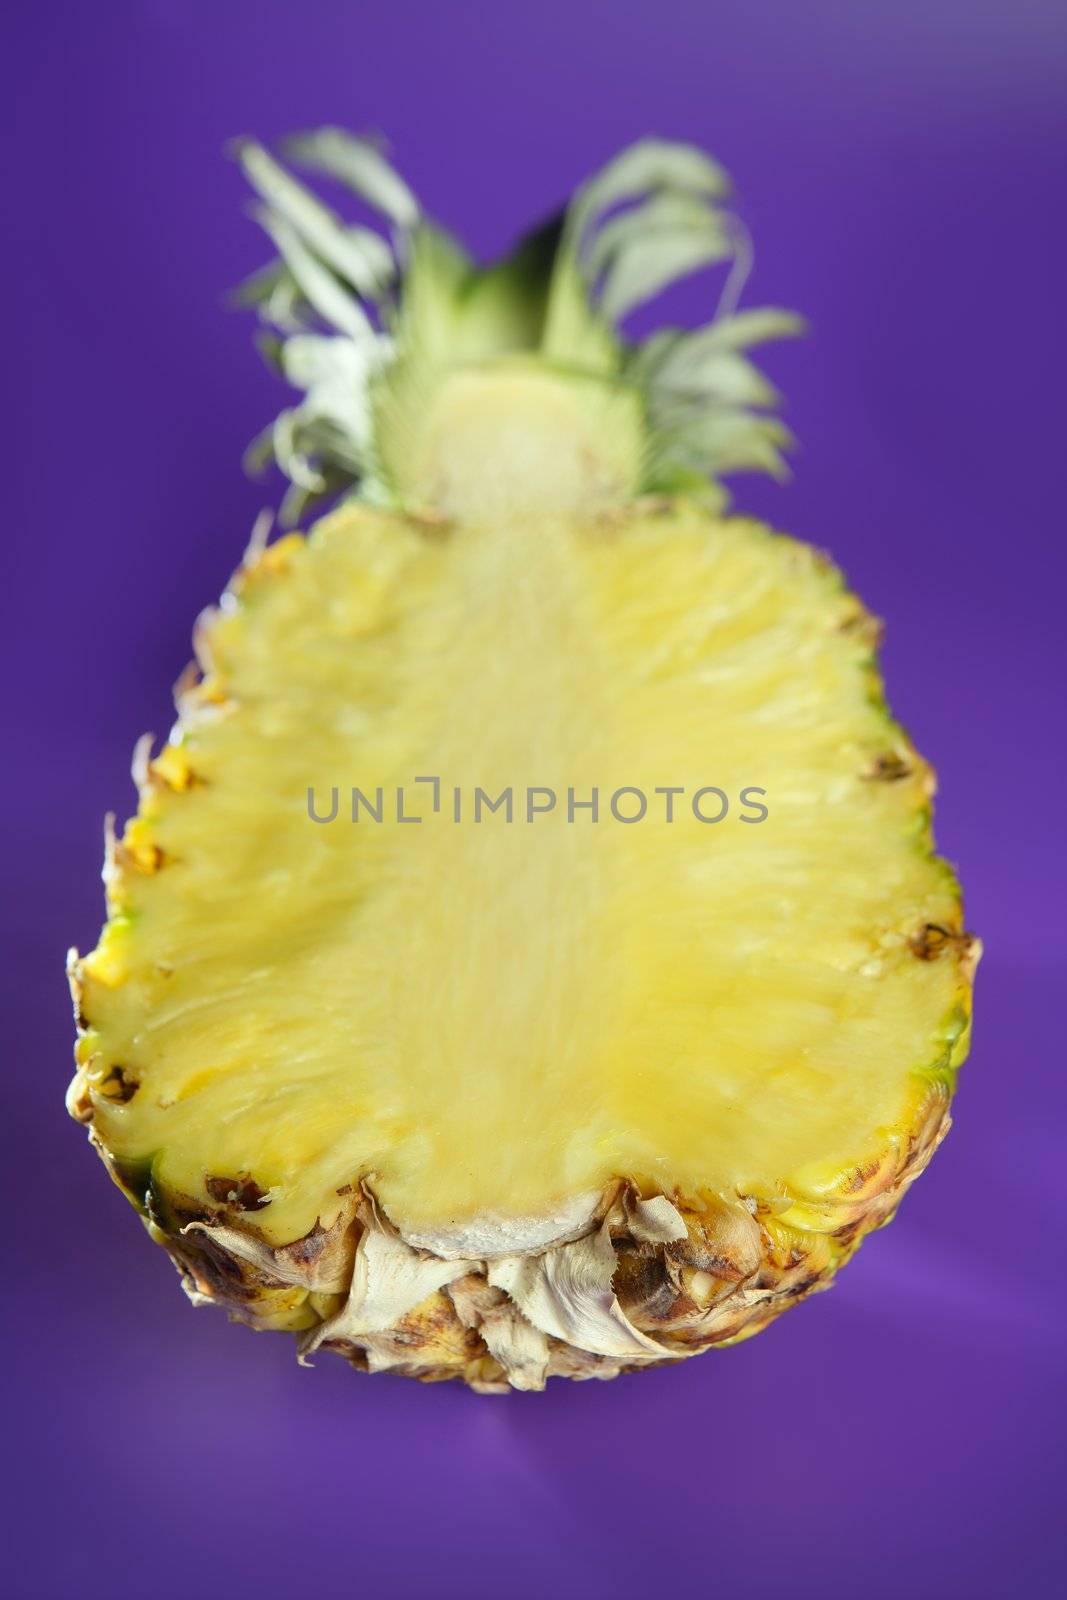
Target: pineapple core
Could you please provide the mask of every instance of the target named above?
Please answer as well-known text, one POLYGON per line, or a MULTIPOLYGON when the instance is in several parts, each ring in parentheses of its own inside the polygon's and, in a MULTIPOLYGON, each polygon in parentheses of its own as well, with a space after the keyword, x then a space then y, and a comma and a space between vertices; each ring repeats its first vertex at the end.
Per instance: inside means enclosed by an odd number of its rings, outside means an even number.
POLYGON ((441 525, 353 506, 260 554, 201 632, 205 679, 184 695, 180 728, 157 761, 111 876, 111 923, 83 969, 83 1069, 95 1091, 97 1132, 121 1164, 144 1163, 169 1190, 201 1200, 231 1181, 268 1240, 289 1241, 337 1215, 340 1190, 366 1176, 401 1227, 446 1227, 480 1215, 538 1217, 621 1174, 662 1192, 820 1193, 911 1125, 934 1080, 950 1077, 962 1027, 957 963, 930 958, 959 915, 953 877, 932 854, 924 801, 929 775, 887 715, 872 664, 870 621, 832 568, 808 548, 741 520, 717 520, 696 506, 504 515, 488 497, 481 516, 441 525))

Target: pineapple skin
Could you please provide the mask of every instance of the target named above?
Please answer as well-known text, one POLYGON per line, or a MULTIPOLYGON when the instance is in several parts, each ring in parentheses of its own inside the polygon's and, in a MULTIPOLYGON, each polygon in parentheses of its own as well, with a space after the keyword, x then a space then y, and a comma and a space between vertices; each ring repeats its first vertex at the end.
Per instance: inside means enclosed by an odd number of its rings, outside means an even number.
MULTIPOLYGON (((559 1334, 534 1326, 495 1279, 495 1258, 457 1261, 408 1244, 383 1215, 367 1182, 349 1194, 336 1222, 281 1247, 271 1247, 243 1212, 227 1201, 209 1210, 191 1198, 155 1187, 145 1174, 123 1167, 93 1134, 91 1106, 75 1092, 71 1112, 84 1123, 113 1180, 139 1210, 151 1237, 168 1251, 192 1305, 215 1305, 254 1330, 295 1332, 302 1364, 319 1348, 338 1354, 361 1372, 389 1371, 427 1383, 459 1378, 479 1394, 543 1389, 549 1377, 606 1379, 652 1366, 667 1365, 755 1335, 785 1310, 828 1286, 867 1234, 891 1220, 906 1189, 924 1169, 950 1127, 948 1089, 936 1085, 919 1107, 917 1123, 889 1139, 880 1162, 842 1174, 833 1194, 801 1224, 786 1225, 769 1206, 734 1204, 710 1194, 642 1199, 633 1185, 622 1179, 603 1194, 579 1239, 565 1238, 527 1259, 535 1285, 557 1302, 546 1320, 559 1334), (365 1314, 358 1264, 378 1241, 403 1287, 397 1304, 436 1278, 443 1281, 387 1323, 384 1315, 356 1316, 352 1332, 345 1327, 345 1306, 357 1296, 365 1314), (601 1267, 594 1306, 569 1298, 558 1278, 594 1263, 601 1267), (620 1329, 617 1340, 603 1335, 612 1322, 620 1329), (614 1348, 588 1349, 593 1340, 614 1348)), ((394 1299, 389 1281, 376 1288, 385 1307, 394 1299)))
MULTIPOLYGON (((867 1234, 885 1225, 950 1128, 951 1084, 969 1046, 972 980, 982 944, 963 928, 958 892, 951 926, 920 929, 909 947, 916 960, 954 963, 956 1001, 943 1071, 918 1082, 909 1116, 887 1132, 877 1158, 821 1177, 818 1196, 783 1195, 780 1203, 711 1193, 645 1193, 624 1174, 565 1218, 547 1241, 545 1219, 532 1217, 526 1238, 520 1225, 486 1217, 477 1240, 407 1240, 380 1207, 370 1178, 337 1191, 342 1205, 336 1220, 282 1245, 272 1244, 255 1223, 255 1201, 230 1178, 209 1179, 212 1204, 168 1188, 153 1177, 150 1163, 128 1163, 114 1156, 96 1130, 90 1081, 79 1070, 68 1093, 68 1110, 87 1130, 112 1179, 137 1209, 152 1239, 168 1252, 193 1305, 216 1305, 251 1328, 295 1333, 302 1364, 320 1348, 340 1355, 360 1371, 390 1371, 428 1383, 458 1378, 480 1394, 543 1389, 548 1377, 601 1378, 677 1361, 757 1334, 788 1307, 827 1287, 867 1234)), ((166 863, 142 838, 133 850, 108 827, 104 877, 110 888, 132 874, 157 873, 166 863)), ((160 784, 185 789, 191 777, 170 745, 150 762, 144 740, 135 752, 133 773, 142 799, 160 784)), ((233 594, 260 577, 283 574, 293 535, 266 549, 253 548, 230 585, 233 594)), ((174 693, 180 716, 204 689, 196 661, 180 677, 174 693)), ((81 962, 72 950, 67 971, 80 1035, 90 1030, 82 1005, 81 962)), ((856 625, 876 643, 879 624, 856 599, 856 625)), ((922 758, 904 741, 908 759, 923 768, 922 758)), ((872 690, 881 701, 881 682, 872 668, 872 690)), ((108 1086, 123 1099, 124 1084, 108 1086)))

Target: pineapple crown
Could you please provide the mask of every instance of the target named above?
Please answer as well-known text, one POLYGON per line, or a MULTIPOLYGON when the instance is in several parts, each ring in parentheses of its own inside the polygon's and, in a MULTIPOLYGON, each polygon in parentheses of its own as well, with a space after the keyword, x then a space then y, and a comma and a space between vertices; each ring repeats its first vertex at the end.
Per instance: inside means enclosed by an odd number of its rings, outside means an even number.
POLYGON ((693 145, 647 139, 628 147, 578 189, 565 210, 522 239, 511 255, 483 270, 450 235, 426 217, 413 193, 373 140, 326 128, 287 139, 282 151, 294 165, 340 182, 381 218, 380 229, 345 222, 257 142, 242 141, 235 152, 257 196, 253 214, 276 245, 277 257, 240 287, 238 300, 255 308, 265 327, 260 346, 285 379, 303 394, 251 444, 246 463, 255 471, 274 459, 290 481, 281 516, 292 525, 311 507, 358 487, 361 496, 386 503, 426 501, 425 482, 412 483, 407 463, 434 400, 450 377, 504 362, 561 376, 576 390, 617 397, 637 419, 627 493, 690 492, 723 504, 722 474, 755 469, 783 477, 791 435, 773 411, 780 397, 747 355, 754 345, 802 331, 801 319, 780 309, 737 309, 751 263, 749 235, 723 203, 731 185, 721 167, 693 145), (627 317, 679 278, 718 264, 727 268, 713 319, 693 331, 665 327, 645 339, 627 340, 620 327, 627 317))

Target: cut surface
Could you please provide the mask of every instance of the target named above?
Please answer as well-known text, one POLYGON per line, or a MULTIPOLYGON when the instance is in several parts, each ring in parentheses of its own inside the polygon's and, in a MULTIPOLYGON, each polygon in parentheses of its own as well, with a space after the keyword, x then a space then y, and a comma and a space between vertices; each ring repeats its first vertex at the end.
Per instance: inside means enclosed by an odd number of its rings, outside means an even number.
MULTIPOLYGON (((737 1193, 796 1206, 833 1190, 919 1123, 928 1094, 950 1074, 963 1023, 958 894, 950 872, 930 853, 926 770, 886 713, 873 672, 870 622, 833 569, 805 546, 683 505, 599 519, 547 518, 438 527, 355 507, 263 553, 201 632, 204 681, 184 692, 179 738, 154 762, 110 874, 111 924, 80 970, 86 1030, 78 1049, 98 1137, 122 1166, 151 1163, 153 1182, 199 1201, 234 1198, 271 1242, 292 1241, 339 1212, 338 1191, 367 1177, 399 1226, 447 1230, 482 1214, 540 1217, 621 1175, 657 1191, 737 1193), (713 786, 730 802, 721 822, 698 820, 692 797, 713 786), (510 788, 514 808, 473 816, 476 787, 493 801, 510 788), (555 807, 527 817, 527 789, 555 791, 555 807), (383 811, 351 821, 352 786, 383 811)), ((713 819, 723 798, 707 792, 697 803, 713 819)))

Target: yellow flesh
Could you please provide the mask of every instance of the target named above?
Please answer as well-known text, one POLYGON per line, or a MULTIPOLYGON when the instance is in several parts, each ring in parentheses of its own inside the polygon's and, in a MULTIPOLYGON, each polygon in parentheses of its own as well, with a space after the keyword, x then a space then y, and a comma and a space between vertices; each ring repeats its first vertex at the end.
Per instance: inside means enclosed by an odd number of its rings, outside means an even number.
POLYGON ((445 1226, 478 1213, 531 1216, 621 1173, 661 1187, 766 1195, 824 1185, 907 1129, 940 1057, 958 980, 955 961, 918 961, 907 941, 923 923, 954 923, 957 897, 949 873, 928 855, 920 772, 895 783, 870 781, 872 761, 901 744, 873 689, 856 603, 810 550, 751 525, 687 509, 589 521, 541 518, 434 530, 365 509, 347 509, 266 557, 208 627, 211 673, 179 748, 166 751, 125 843, 146 865, 158 844, 161 870, 122 869, 111 886, 116 918, 85 967, 83 1060, 98 1083, 116 1063, 141 1085, 125 1106, 97 1096, 96 1129, 120 1159, 153 1157, 157 1182, 202 1199, 206 1177, 251 1175, 271 1200, 253 1219, 276 1243, 334 1215, 338 1188, 367 1173, 400 1224, 445 1226), (468 820, 474 786, 515 790, 516 816, 468 820), (647 791, 649 816, 627 827, 611 819, 608 798, 622 784, 647 791), (704 784, 726 790, 732 810, 718 826, 694 820, 688 798, 704 784), (346 820, 350 786, 386 790, 385 822, 346 820), (746 785, 766 789, 767 821, 742 824, 737 797, 746 785), (526 785, 556 788, 558 810, 525 822, 526 785), (566 821, 566 789, 583 799, 600 789, 601 819, 566 821), (322 810, 338 785, 341 814, 330 826, 308 820, 307 787, 322 810), (398 825, 389 801, 397 784, 422 825, 398 825), (442 812, 434 816, 420 774, 442 778, 442 812), (684 786, 670 825, 655 786, 684 786), (451 821, 452 786, 464 791, 464 822, 451 821))

